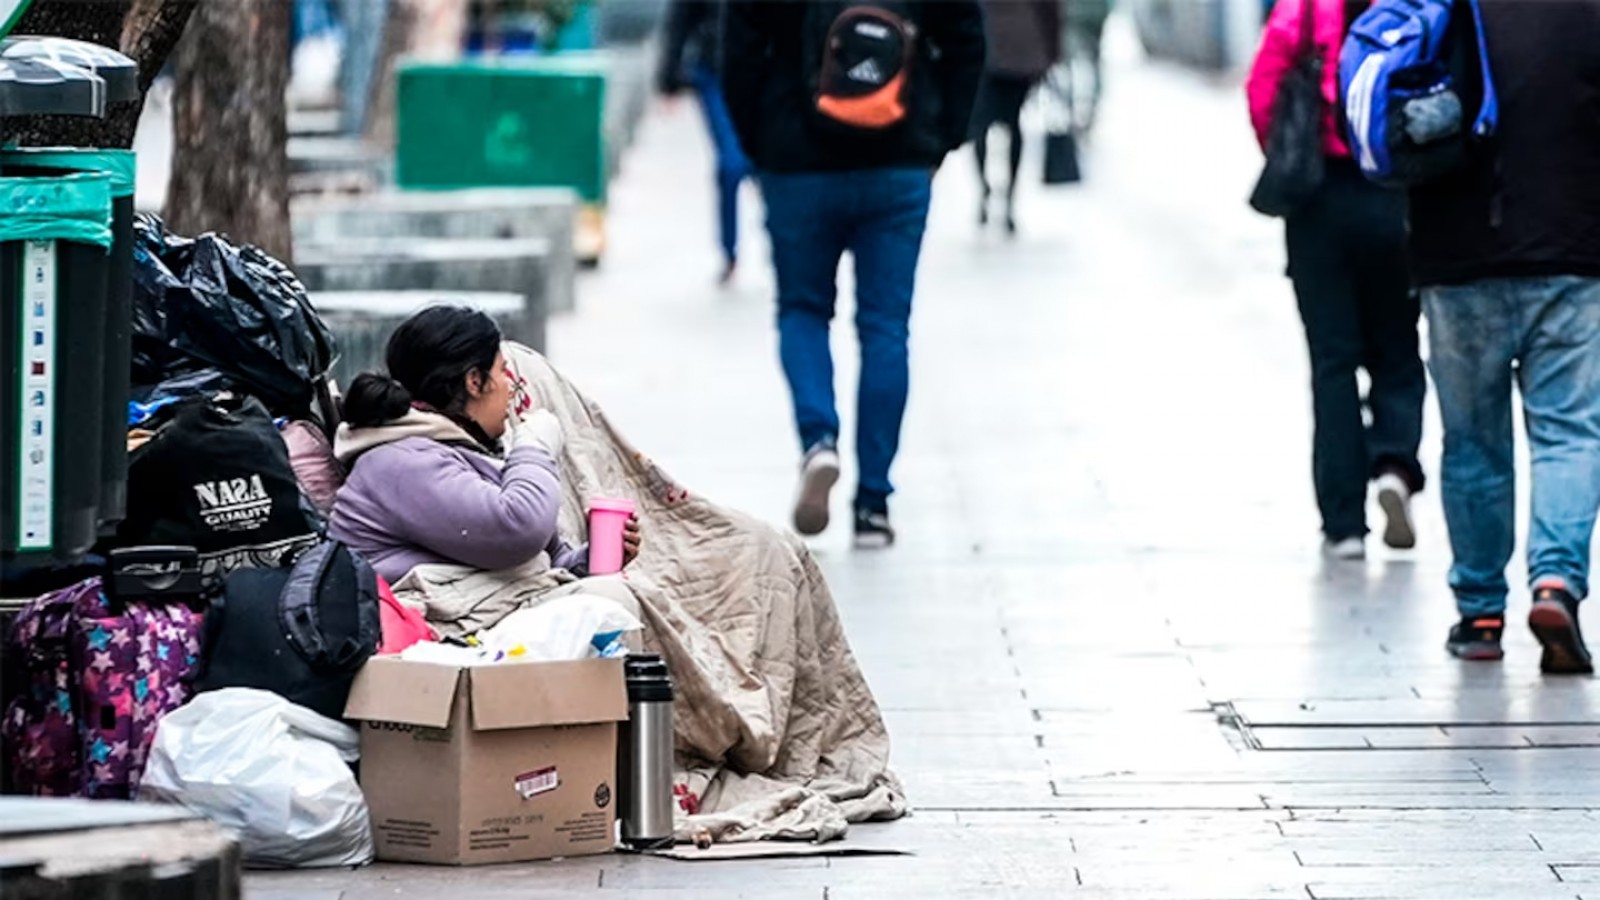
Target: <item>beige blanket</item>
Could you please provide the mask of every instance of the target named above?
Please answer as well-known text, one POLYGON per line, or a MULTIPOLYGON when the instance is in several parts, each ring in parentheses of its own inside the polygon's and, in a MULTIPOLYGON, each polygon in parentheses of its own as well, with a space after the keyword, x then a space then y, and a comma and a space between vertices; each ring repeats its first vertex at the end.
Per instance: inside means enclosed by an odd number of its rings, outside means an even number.
MULTIPOLYGON (((776 839, 823 841, 840 838, 852 822, 899 818, 908 810, 901 786, 888 767, 889 739, 878 708, 853 656, 828 587, 810 552, 799 539, 686 491, 632 447, 574 387, 531 350, 508 344, 506 357, 521 382, 522 403, 550 409, 565 426, 563 534, 582 541, 587 498, 620 495, 638 503, 645 549, 625 576, 647 624, 646 644, 666 658, 679 689, 675 710, 680 783, 698 799, 698 815, 678 814, 678 838, 686 842, 703 830, 719 842, 776 839)), ((395 588, 401 599, 428 605, 430 618, 487 625, 480 617, 538 601, 569 580, 547 571, 470 574, 441 570, 416 573, 395 588)))

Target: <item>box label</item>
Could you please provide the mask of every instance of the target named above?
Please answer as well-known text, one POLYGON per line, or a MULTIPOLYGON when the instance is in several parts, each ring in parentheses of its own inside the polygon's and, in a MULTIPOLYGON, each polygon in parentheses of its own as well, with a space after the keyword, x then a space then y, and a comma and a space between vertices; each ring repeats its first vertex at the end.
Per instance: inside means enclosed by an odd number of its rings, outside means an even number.
POLYGON ((517 792, 525 801, 541 794, 556 790, 560 785, 560 778, 556 766, 520 774, 515 777, 514 785, 517 792))
POLYGON ((468 850, 472 852, 496 851, 509 849, 519 843, 534 841, 536 831, 544 826, 546 816, 542 814, 504 816, 484 819, 468 835, 468 850))
POLYGON ((410 735, 413 741, 436 743, 449 743, 451 739, 451 732, 447 729, 437 729, 407 724, 377 721, 368 721, 363 724, 368 731, 376 733, 384 732, 410 735))
POLYGON ((381 841, 389 846, 430 850, 434 848, 436 840, 440 835, 439 829, 431 822, 399 819, 385 819, 377 824, 376 829, 381 841))
POLYGON ((566 821, 555 829, 557 836, 568 845, 586 844, 598 841, 605 841, 611 838, 611 818, 606 812, 586 812, 566 821))

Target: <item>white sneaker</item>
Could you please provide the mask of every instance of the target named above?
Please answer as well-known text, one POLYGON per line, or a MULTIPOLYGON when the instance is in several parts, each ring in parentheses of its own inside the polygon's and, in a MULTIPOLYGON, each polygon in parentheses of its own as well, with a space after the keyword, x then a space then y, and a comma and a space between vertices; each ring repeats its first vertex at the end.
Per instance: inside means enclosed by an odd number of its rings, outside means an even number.
POLYGON ((1410 507, 1412 493, 1407 483, 1399 475, 1388 473, 1379 477, 1376 482, 1378 502, 1388 520, 1382 537, 1386 546, 1397 549, 1413 549, 1416 545, 1416 535, 1410 507))
POLYGON ((819 443, 808 451, 803 459, 800 489, 793 512, 793 524, 796 531, 803 536, 814 536, 822 533, 828 526, 830 518, 830 492, 839 480, 841 468, 839 456, 834 446, 828 443, 819 443))
POLYGON ((1340 561, 1360 561, 1366 558, 1364 539, 1357 536, 1336 541, 1330 539, 1324 541, 1323 548, 1324 554, 1332 559, 1340 561))

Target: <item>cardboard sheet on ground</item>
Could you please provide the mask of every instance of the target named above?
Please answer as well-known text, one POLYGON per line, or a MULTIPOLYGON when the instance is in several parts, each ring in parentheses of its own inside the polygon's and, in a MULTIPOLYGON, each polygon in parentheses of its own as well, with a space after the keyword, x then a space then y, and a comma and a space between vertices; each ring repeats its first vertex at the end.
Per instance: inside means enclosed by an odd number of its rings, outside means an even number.
MULTIPOLYGON (((882 717, 851 650, 828 586, 812 554, 799 538, 688 492, 626 441, 595 406, 534 351, 507 344, 506 357, 517 382, 517 412, 541 406, 556 414, 564 427, 562 533, 573 542, 583 541, 587 498, 624 497, 636 501, 645 550, 627 572, 626 584, 647 626, 646 644, 666 658, 679 689, 674 717, 679 761, 678 783, 699 800, 697 814, 679 813, 677 839, 690 843, 697 832, 708 832, 717 843, 768 840, 823 842, 842 838, 851 823, 900 818, 908 810, 902 787, 888 767, 889 741, 882 717)), ((545 560, 511 573, 482 573, 450 567, 421 567, 394 587, 400 600, 420 605, 440 630, 487 626, 515 608, 576 587, 565 573, 548 571, 545 560)))

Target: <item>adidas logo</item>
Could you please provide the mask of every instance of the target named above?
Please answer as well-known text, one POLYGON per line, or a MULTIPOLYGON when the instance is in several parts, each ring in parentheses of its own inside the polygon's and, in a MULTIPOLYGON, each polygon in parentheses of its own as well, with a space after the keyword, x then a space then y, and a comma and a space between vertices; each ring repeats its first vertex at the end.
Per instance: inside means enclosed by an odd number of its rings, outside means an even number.
POLYGON ((868 58, 847 71, 846 76, 854 81, 875 85, 882 84, 884 80, 884 73, 875 60, 868 58))

